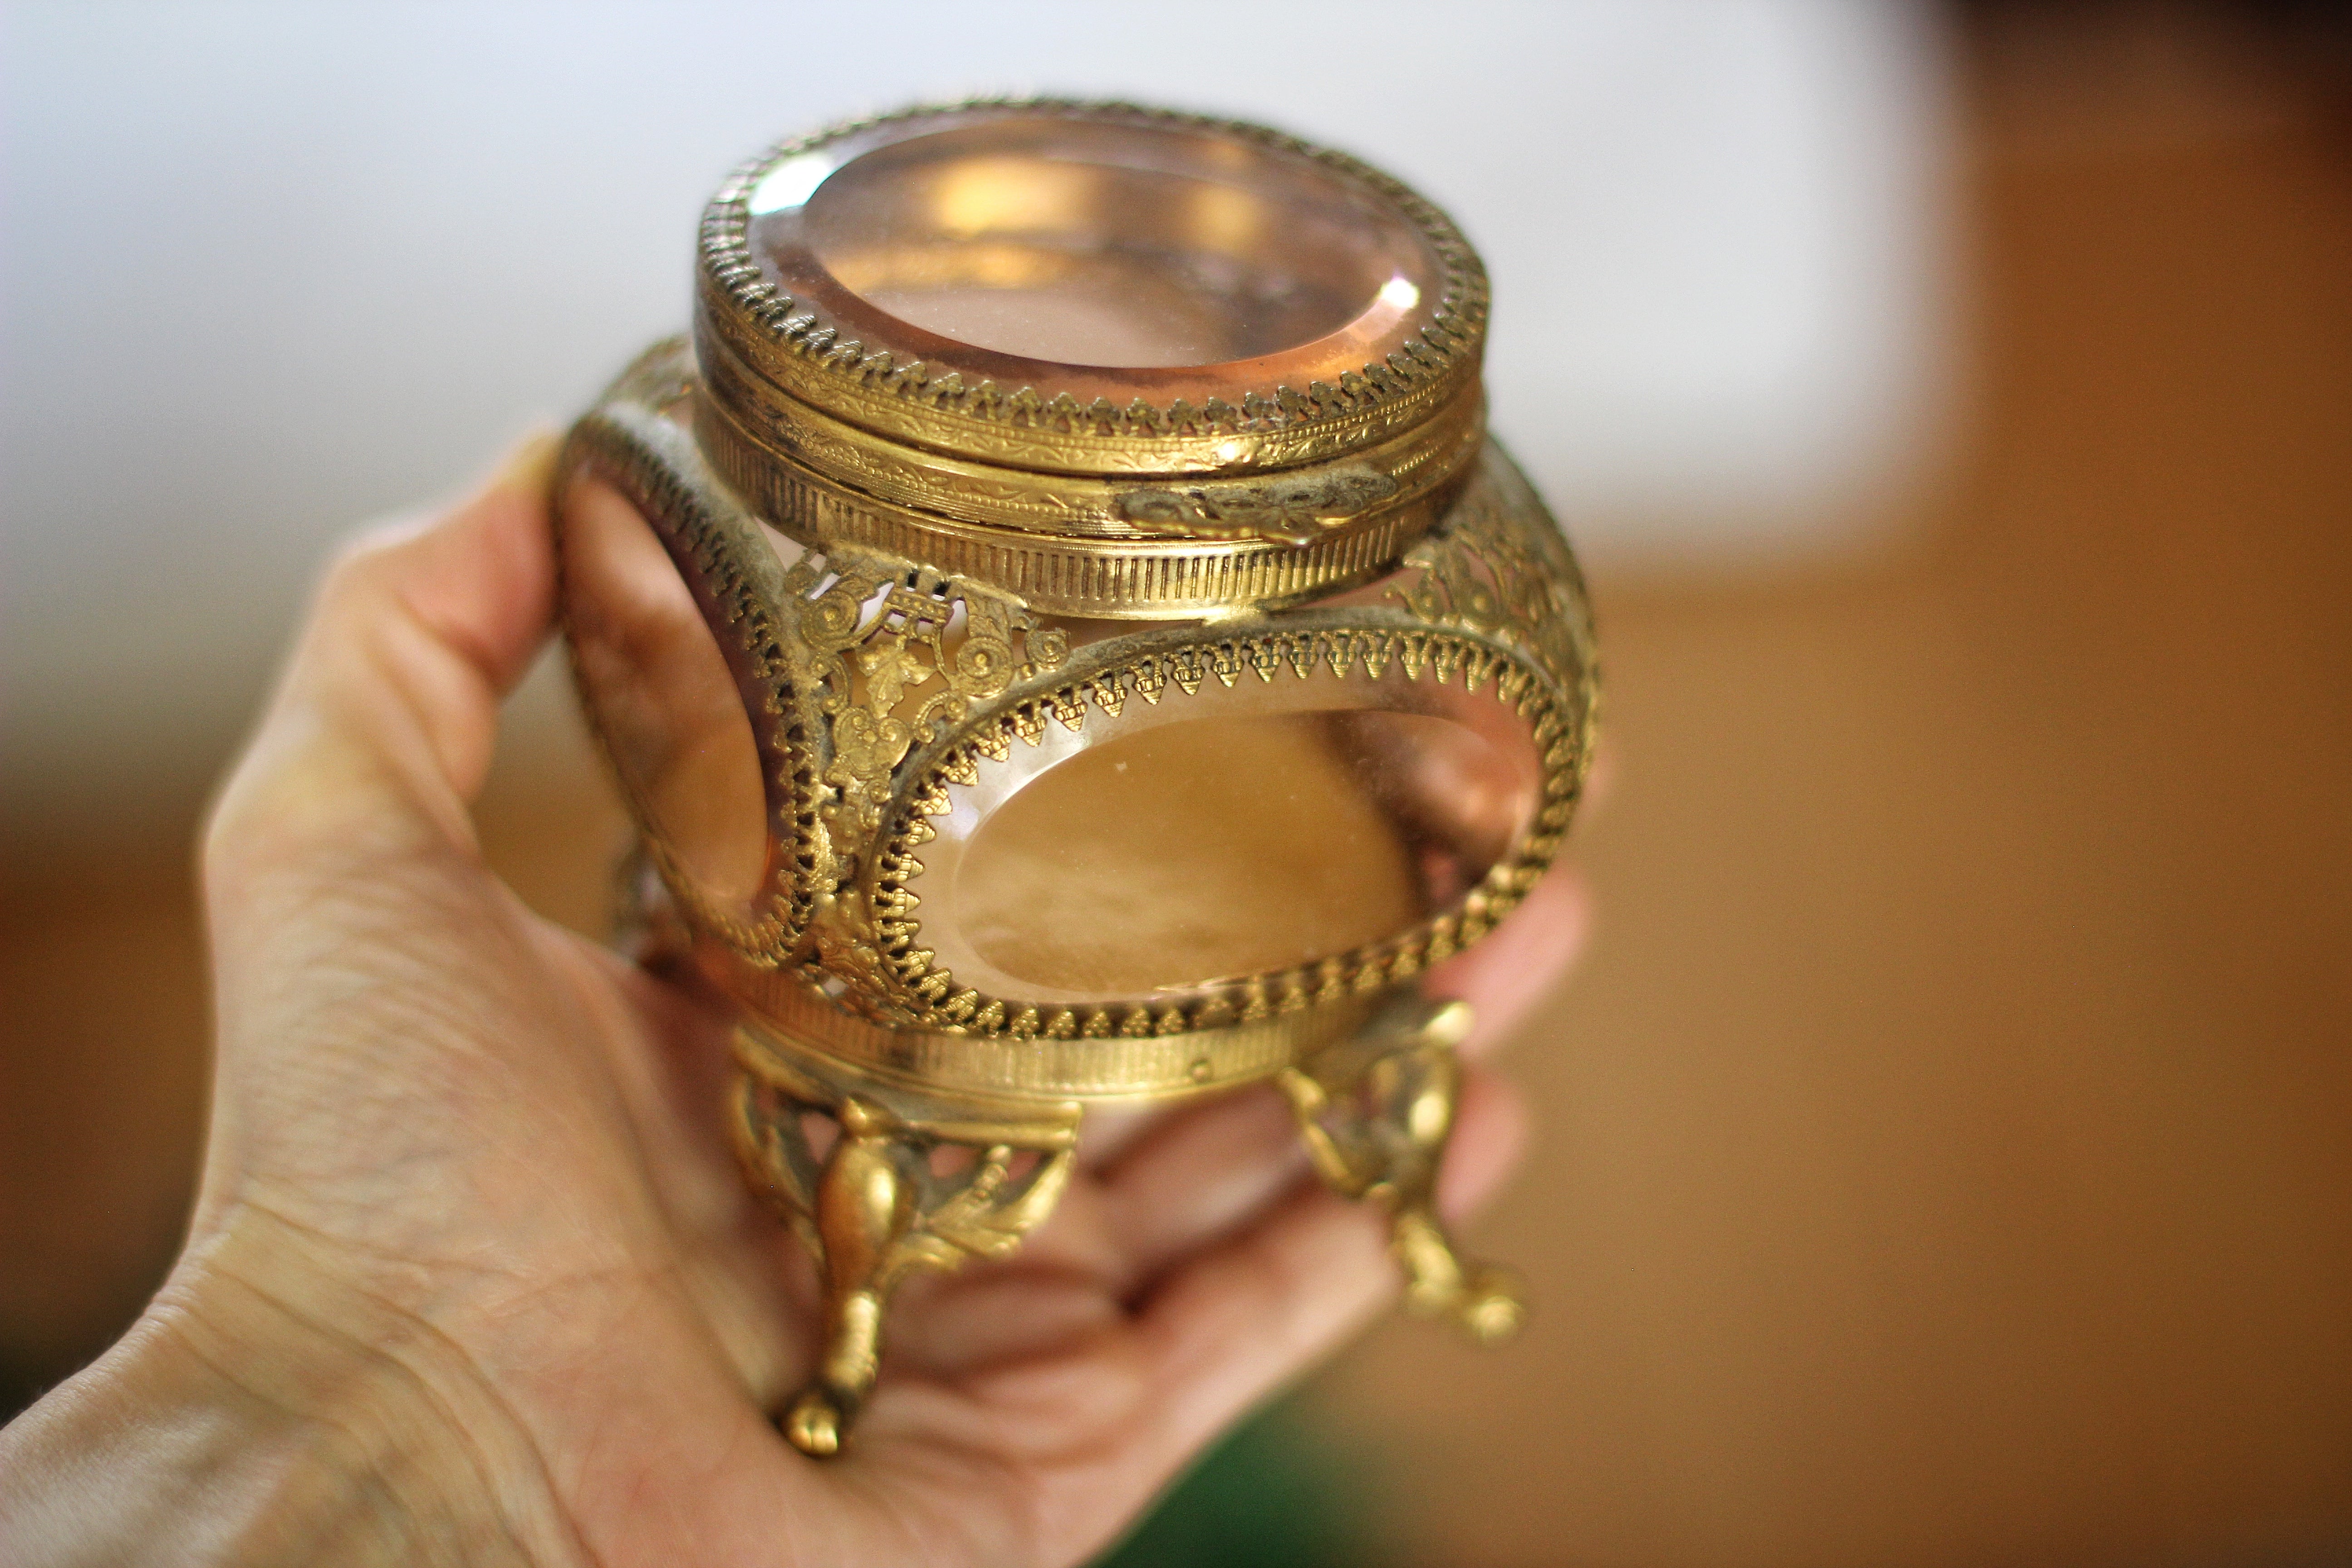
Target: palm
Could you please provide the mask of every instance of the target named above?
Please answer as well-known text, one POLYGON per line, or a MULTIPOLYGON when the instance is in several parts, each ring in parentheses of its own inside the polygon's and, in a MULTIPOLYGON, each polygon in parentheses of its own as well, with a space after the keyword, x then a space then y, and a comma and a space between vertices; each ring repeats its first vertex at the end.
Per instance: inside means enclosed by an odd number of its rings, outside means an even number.
MULTIPOLYGON (((1072 1562, 1102 1543, 1212 1435, 1374 1308, 1391 1288, 1375 1223, 1307 1184, 1277 1100, 1245 1094, 1144 1122, 1088 1128, 1088 1160, 1052 1219, 1015 1258, 910 1284, 892 1310, 888 1367, 848 1456, 817 1465, 785 1446, 767 1417, 807 1366, 814 1281, 787 1233, 748 1197, 719 1132, 726 1027, 696 995, 535 918, 480 865, 462 808, 486 762, 497 694, 542 632, 547 596, 543 528, 519 486, 341 573, 261 742, 223 805, 207 865, 220 976, 222 1057, 215 1141, 181 1296, 215 1319, 250 1286, 255 1322, 317 1326, 398 1363, 435 1425, 423 1440, 473 1458, 524 1555, 625 1563, 1072 1562)), ((1549 978, 1574 913, 1566 889, 1530 904, 1451 979, 1502 1022, 1549 978)), ((1474 1083, 1459 1141, 1469 1186, 1498 1174, 1508 1109, 1474 1083)))

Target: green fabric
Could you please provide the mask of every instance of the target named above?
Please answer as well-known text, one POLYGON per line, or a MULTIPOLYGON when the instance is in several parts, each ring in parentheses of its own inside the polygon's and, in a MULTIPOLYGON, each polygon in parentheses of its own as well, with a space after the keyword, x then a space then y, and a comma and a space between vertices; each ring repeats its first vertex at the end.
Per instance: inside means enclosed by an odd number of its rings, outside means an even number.
POLYGON ((1233 1432, 1169 1492, 1129 1537, 1096 1563, 1099 1568, 1356 1568, 1381 1559, 1371 1544, 1364 1507, 1369 1487, 1361 1474, 1304 1424, 1277 1406, 1233 1432))

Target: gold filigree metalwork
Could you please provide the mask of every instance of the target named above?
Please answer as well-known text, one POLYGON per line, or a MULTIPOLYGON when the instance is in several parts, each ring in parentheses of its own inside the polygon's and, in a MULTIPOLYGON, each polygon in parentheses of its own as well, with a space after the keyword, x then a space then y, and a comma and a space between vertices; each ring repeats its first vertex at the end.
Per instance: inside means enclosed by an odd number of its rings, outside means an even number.
POLYGON ((1128 490, 1118 498, 1119 513, 1124 520, 1147 531, 1207 538, 1267 539, 1293 545, 1304 544, 1355 519, 1395 495, 1400 486, 1392 476, 1360 463, 1348 463, 1313 473, 1260 482, 1208 482, 1181 488, 1128 490))
MULTIPOLYGON (((1474 386, 1429 419, 1322 461, 1294 465, 1265 479, 1182 473, 1156 479, 1146 470, 1098 476, 1035 471, 911 447, 814 409, 795 409, 790 424, 753 424, 716 400, 699 409, 703 444, 723 479, 768 513, 795 514, 786 480, 855 492, 862 504, 883 503, 929 527, 940 520, 1055 537, 1075 534, 1106 543, 1132 531, 1189 538, 1255 537, 1220 531, 1241 518, 1218 515, 1228 510, 1304 513, 1327 522, 1356 518, 1447 489, 1475 458, 1483 431, 1481 402, 1474 386), (1197 504, 1179 515, 1165 510, 1171 491, 1201 503, 1216 497, 1224 507, 1197 504)), ((1270 536, 1294 543, 1287 532, 1270 536)))

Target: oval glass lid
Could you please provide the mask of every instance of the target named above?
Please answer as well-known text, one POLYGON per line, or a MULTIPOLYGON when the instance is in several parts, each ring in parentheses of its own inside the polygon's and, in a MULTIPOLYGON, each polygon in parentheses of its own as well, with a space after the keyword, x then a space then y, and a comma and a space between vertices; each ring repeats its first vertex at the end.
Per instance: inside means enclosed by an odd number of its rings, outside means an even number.
POLYGON ((1104 112, 1013 108, 960 110, 848 133, 774 163, 746 195, 749 250, 769 282, 867 346, 908 351, 966 376, 1095 398, 1240 397, 1275 360, 1298 387, 1378 362, 1431 319, 1444 283, 1427 235, 1391 198, 1339 168, 1275 142, 1198 122, 1104 112))
POLYGON ((714 913, 738 922, 754 919, 769 865, 768 805, 759 748, 736 679, 695 597, 654 530, 628 500, 601 480, 570 486, 562 504, 563 615, 584 701, 625 790, 677 874, 714 913))
POLYGON ((1534 817, 1542 788, 1541 757, 1516 711, 1489 697, 1405 678, 1392 668, 1385 678, 1328 682, 1318 689, 1207 687, 1190 698, 1171 690, 1153 708, 1131 702, 1117 721, 1090 716, 1084 737, 1051 725, 1035 748, 1015 743, 1002 763, 981 763, 975 784, 949 788, 951 807, 919 852, 923 870, 905 884, 917 898, 918 942, 962 985, 1012 1003, 1075 1005, 1152 998, 1298 969, 1403 935, 1455 904, 1511 851, 1534 817))

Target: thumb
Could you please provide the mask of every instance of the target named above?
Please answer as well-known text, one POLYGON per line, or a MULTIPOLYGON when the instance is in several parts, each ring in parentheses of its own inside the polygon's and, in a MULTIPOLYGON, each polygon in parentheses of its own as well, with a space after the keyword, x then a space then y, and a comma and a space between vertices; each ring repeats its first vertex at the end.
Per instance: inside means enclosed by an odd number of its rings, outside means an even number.
POLYGON ((431 840, 471 853, 474 839, 467 807, 489 766, 500 700, 523 674, 550 627, 555 572, 546 502, 556 440, 543 432, 517 446, 477 493, 434 520, 373 530, 343 551, 328 572, 261 724, 216 804, 204 849, 208 882, 228 881, 331 841, 350 849, 372 843, 410 851, 431 840))

